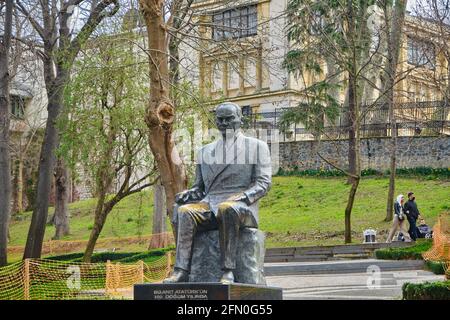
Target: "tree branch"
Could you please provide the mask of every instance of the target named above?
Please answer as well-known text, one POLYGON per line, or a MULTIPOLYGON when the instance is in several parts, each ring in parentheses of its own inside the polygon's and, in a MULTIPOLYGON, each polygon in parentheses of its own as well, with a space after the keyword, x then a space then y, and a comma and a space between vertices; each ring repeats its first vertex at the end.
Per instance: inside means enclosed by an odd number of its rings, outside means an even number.
MULTIPOLYGON (((120 7, 119 0, 103 0, 92 10, 89 16, 87 21, 81 29, 77 36, 72 40, 70 44, 70 48, 71 52, 78 52, 80 49, 82 44, 92 33, 105 17, 110 17, 117 13, 120 7), (108 12, 104 11, 112 4, 115 6, 108 12)), ((74 0, 75 3, 79 0, 74 0)))
POLYGON ((28 11, 23 5, 20 1, 21 0, 16 0, 16 3, 18 8, 26 17, 29 20, 33 27, 42 39, 44 41, 46 37, 45 36, 45 32, 42 26, 32 17, 28 11))
POLYGON ((317 151, 317 155, 324 161, 328 164, 335 168, 336 169, 340 171, 346 175, 356 179, 360 177, 359 176, 351 174, 351 173, 334 164, 325 158, 318 152, 317 151))

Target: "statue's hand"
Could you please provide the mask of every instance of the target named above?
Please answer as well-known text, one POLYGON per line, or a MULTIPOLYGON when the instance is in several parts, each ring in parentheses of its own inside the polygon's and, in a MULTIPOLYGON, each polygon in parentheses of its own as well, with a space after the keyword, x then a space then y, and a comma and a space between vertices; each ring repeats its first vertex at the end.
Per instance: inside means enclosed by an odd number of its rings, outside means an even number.
POLYGON ((228 198, 227 200, 230 201, 238 201, 236 202, 240 201, 245 202, 248 206, 249 204, 248 197, 243 193, 241 194, 234 195, 228 198))
POLYGON ((203 191, 202 191, 197 188, 193 188, 193 189, 186 190, 180 193, 176 194, 175 198, 175 202, 179 204, 184 204, 191 201, 200 201, 204 196, 205 195, 203 191))
POLYGON ((184 198, 185 199, 186 198, 188 190, 181 192, 176 194, 175 197, 175 202, 178 204, 184 204, 185 202, 184 198))

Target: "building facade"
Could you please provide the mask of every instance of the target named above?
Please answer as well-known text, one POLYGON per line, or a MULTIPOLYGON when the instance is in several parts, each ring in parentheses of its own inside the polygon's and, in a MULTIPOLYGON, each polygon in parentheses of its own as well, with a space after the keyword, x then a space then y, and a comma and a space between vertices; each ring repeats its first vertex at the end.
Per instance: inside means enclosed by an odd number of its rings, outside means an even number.
MULTIPOLYGON (((186 40, 182 50, 189 58, 185 64, 186 75, 191 79, 195 79, 203 95, 209 97, 213 104, 223 100, 233 101, 241 106, 244 114, 259 114, 258 119, 259 127, 273 128, 279 115, 283 109, 295 106, 301 101, 305 101, 305 89, 320 80, 317 75, 306 73, 297 78, 283 67, 284 58, 293 45, 287 39, 285 12, 288 0, 231 1, 227 0, 196 0, 193 4, 197 26, 195 40, 186 40)), ((395 86, 396 113, 398 121, 415 122, 409 125, 407 130, 399 131, 399 135, 407 135, 414 131, 410 127, 433 119, 446 122, 438 124, 449 133, 447 120, 449 122, 448 105, 443 112, 435 101, 444 101, 449 92, 449 64, 445 55, 442 51, 442 36, 435 24, 408 14, 404 25, 400 53, 398 71, 399 79, 395 86)), ((364 121, 371 124, 384 124, 388 122, 387 111, 382 109, 376 112, 370 111, 364 121)), ((369 20, 371 30, 375 34, 383 20, 381 10, 372 7, 369 20)), ((362 106, 376 102, 380 95, 381 90, 375 88, 371 94, 364 93, 362 106)), ((304 131, 301 124, 295 126, 293 138, 312 140, 313 136, 304 131)), ((378 74, 374 79, 376 87, 381 88, 383 80, 378 74)), ((345 86, 343 86, 338 95, 341 103, 345 101, 345 86)), ((339 125, 341 119, 329 125, 339 125)))

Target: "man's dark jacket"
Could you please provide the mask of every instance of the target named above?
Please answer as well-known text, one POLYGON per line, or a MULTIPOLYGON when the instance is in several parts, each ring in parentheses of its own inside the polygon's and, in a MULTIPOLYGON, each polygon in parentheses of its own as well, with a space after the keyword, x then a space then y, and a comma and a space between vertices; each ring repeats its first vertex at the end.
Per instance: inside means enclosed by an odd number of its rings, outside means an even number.
POLYGON ((404 206, 404 210, 407 215, 415 220, 417 220, 420 213, 419 212, 416 202, 412 200, 408 200, 405 204, 404 206))

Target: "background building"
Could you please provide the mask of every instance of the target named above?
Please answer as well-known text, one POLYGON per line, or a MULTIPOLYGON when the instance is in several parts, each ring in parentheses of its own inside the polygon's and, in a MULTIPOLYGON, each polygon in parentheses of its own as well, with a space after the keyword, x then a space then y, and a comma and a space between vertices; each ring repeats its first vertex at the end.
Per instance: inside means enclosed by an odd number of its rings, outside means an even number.
MULTIPOLYGON (((288 2, 283 0, 239 1, 221 0, 197 0, 193 4, 196 15, 192 18, 198 27, 192 29, 196 36, 185 41, 182 46, 186 76, 197 81, 202 93, 211 99, 214 104, 224 99, 232 101, 241 106, 244 114, 252 114, 251 121, 255 127, 275 128, 283 109, 292 107, 305 99, 304 89, 320 79, 314 74, 306 73, 299 79, 290 74, 283 66, 283 61, 291 46, 286 35, 286 21, 284 12, 288 2)), ((423 128, 432 126, 432 133, 450 133, 448 122, 450 118, 448 105, 443 103, 448 87, 449 64, 441 48, 442 37, 435 23, 408 14, 405 22, 399 61, 399 80, 395 87, 396 116, 399 122, 406 123, 403 128, 399 128, 399 135, 431 134, 423 128)), ((380 105, 365 111, 362 130, 370 128, 370 135, 388 135, 386 127, 388 121, 387 110, 380 105)), ((301 139, 313 139, 313 136, 304 130, 301 125, 296 125, 288 136, 284 135, 281 140, 301 139)), ((382 13, 377 8, 373 9, 369 27, 374 31, 383 21, 382 13)), ((375 90, 370 94, 364 94, 362 104, 364 106, 376 102, 380 95, 380 91, 375 90)), ((342 104, 345 100, 345 87, 339 92, 339 99, 342 104)), ((336 123, 328 123, 329 126, 343 126, 343 119, 342 115, 336 123)), ((375 82, 381 87, 382 78, 377 75, 375 82)))

